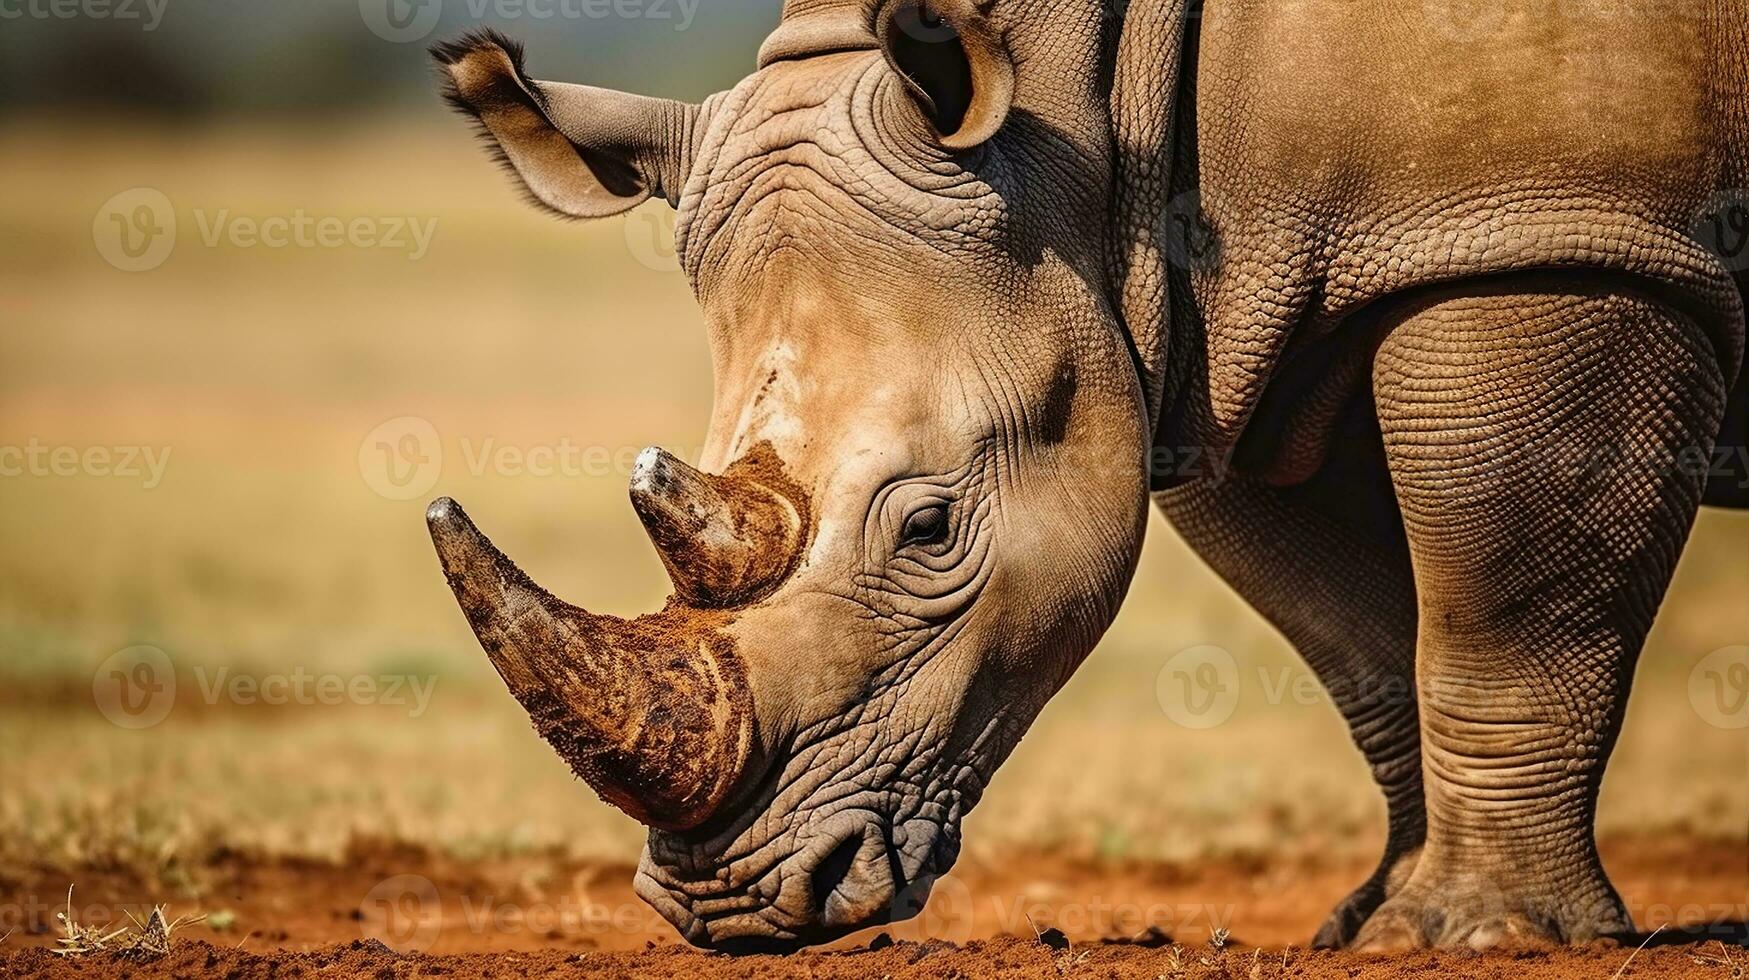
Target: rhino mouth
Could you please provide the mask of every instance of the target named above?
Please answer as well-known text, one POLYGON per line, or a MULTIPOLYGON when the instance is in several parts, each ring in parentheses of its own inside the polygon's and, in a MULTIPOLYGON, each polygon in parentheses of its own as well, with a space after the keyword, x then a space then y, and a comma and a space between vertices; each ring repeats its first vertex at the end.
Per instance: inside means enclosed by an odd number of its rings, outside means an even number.
MULTIPOLYGON (((910 919, 922 912, 937 879, 950 871, 960 855, 962 818, 980 801, 989 776, 1024 730, 1017 718, 1004 711, 965 732, 895 732, 877 724, 873 744, 863 744, 871 729, 854 724, 809 731, 798 737, 768 770, 757 792, 741 797, 733 823, 703 837, 703 828, 680 832, 651 829, 634 884, 635 892, 695 946, 735 953, 788 951, 833 941, 862 929, 910 919)), ((890 719, 896 713, 890 704, 868 714, 890 719)))
POLYGON ((742 862, 704 863, 685 869, 663 853, 674 842, 653 831, 638 872, 634 890, 694 945, 735 954, 786 952, 839 939, 861 929, 910 919, 923 910, 935 880, 951 868, 958 855, 958 831, 946 824, 915 818, 896 827, 891 820, 865 810, 846 810, 812 823, 804 841, 757 873, 735 883, 742 862))

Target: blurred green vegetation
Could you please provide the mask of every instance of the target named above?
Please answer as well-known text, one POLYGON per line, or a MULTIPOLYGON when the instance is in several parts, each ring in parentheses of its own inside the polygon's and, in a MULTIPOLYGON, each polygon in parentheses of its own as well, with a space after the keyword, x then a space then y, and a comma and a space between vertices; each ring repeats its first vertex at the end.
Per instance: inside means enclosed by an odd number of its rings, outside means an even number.
POLYGON ((432 104, 427 44, 478 27, 496 27, 528 43, 531 69, 540 77, 569 80, 694 100, 737 81, 752 69, 758 44, 776 22, 782 0, 247 0, 8 0, 0 11, 0 117, 9 112, 125 110, 160 117, 244 117, 370 113, 385 107, 432 104), (401 5, 414 36, 404 41, 386 39, 368 26, 392 4, 401 5), (436 16, 428 30, 417 16, 428 6, 436 16))

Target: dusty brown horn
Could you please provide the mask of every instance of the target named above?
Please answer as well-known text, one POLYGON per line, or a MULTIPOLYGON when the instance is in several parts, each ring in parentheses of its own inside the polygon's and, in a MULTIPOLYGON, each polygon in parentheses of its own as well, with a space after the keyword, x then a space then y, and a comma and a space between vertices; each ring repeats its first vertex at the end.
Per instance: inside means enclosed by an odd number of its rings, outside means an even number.
POLYGON ((716 629, 727 620, 723 614, 676 609, 630 621, 595 615, 557 600, 530 580, 477 529, 458 504, 446 498, 431 504, 426 518, 447 579, 477 637, 509 689, 532 717, 536 729, 601 797, 650 827, 685 831, 707 820, 729 795, 750 754, 754 720, 749 686, 731 640, 716 629))
POLYGON ((763 596, 784 579, 799 555, 804 521, 790 495, 735 471, 719 476, 701 472, 658 447, 651 447, 639 455, 633 468, 630 489, 631 500, 668 571, 678 597, 687 604, 704 608, 726 608, 745 604, 763 596))

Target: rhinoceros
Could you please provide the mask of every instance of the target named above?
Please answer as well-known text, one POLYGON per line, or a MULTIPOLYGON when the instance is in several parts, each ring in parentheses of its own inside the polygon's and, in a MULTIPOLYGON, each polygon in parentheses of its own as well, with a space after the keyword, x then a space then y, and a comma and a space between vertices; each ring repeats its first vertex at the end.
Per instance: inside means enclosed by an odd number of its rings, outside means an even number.
POLYGON ((447 498, 426 515, 447 580, 491 661, 541 733, 600 796, 650 828, 634 888, 694 945, 729 950, 792 949, 914 913, 959 852, 961 820, 1040 710, 1093 648, 1125 599, 1151 505, 1298 650, 1331 692, 1389 805, 1383 860, 1315 935, 1318 945, 1380 950, 1621 937, 1635 926, 1598 860, 1594 808, 1642 644, 1702 500, 1743 506, 1744 235, 1749 223, 1749 5, 1740 0, 1600 4, 1357 0, 1137 0, 1120 9, 1095 0, 789 0, 750 77, 697 105, 531 78, 516 42, 478 31, 434 49, 444 87, 538 206, 571 218, 606 218, 658 197, 677 209, 676 250, 710 332, 716 400, 698 467, 656 448, 637 458, 629 492, 675 587, 665 610, 628 621, 566 605, 532 582, 447 498))

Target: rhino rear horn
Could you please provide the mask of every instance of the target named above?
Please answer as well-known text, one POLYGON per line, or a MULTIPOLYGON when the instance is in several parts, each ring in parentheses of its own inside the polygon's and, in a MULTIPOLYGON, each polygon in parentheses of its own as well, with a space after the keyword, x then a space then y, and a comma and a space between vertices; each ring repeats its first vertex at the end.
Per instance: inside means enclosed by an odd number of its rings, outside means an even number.
POLYGON ((726 608, 746 604, 765 595, 785 578, 799 557, 805 521, 791 495, 733 470, 722 476, 703 473, 660 448, 651 447, 638 456, 631 475, 630 498, 669 573, 678 597, 687 604, 705 608, 726 608))

